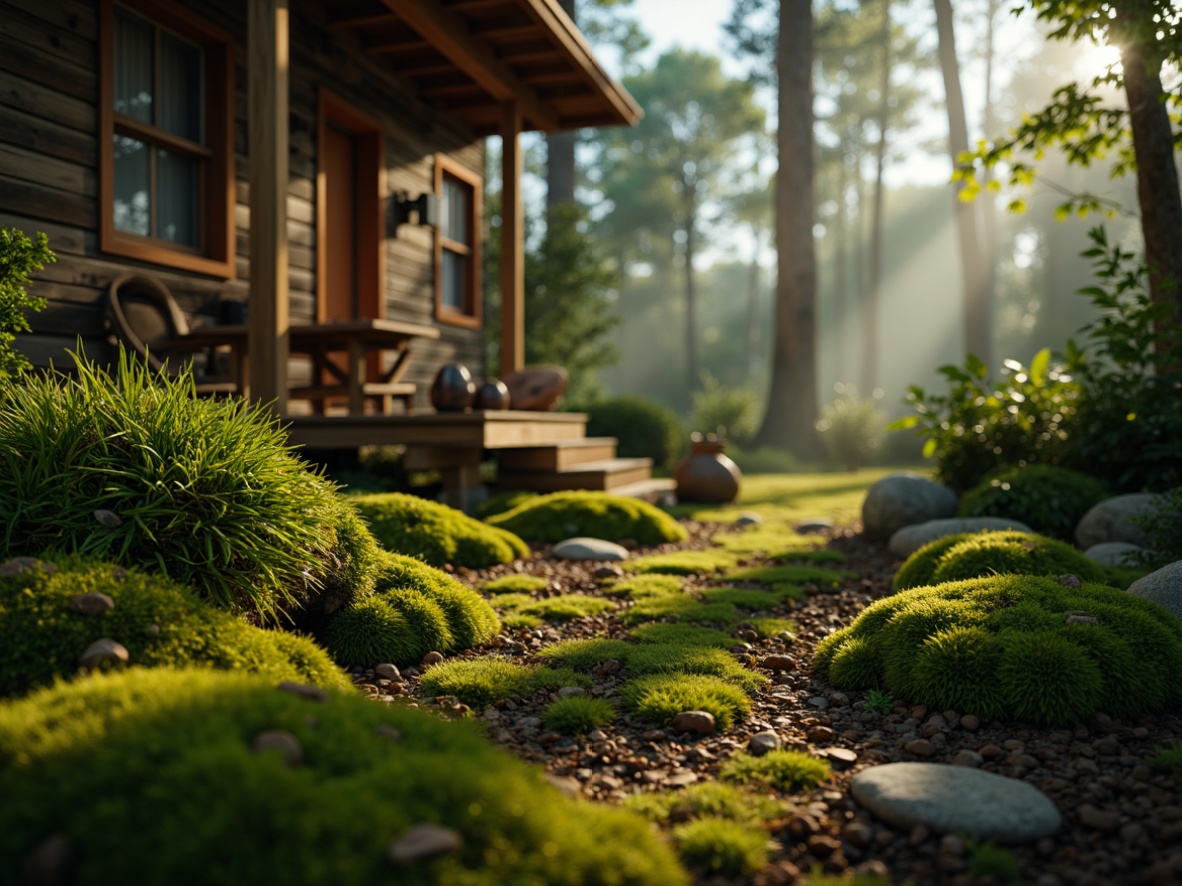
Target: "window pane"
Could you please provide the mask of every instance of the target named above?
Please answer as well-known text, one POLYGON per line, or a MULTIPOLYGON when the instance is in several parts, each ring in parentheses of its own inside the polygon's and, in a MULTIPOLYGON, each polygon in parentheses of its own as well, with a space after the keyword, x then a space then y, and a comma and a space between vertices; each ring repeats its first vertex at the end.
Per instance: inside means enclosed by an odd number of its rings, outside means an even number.
POLYGON ((199 227, 200 223, 199 202, 199 161, 174 154, 164 150, 157 150, 156 235, 160 239, 197 248, 200 244, 199 227))
POLYGON ((153 26, 117 7, 116 11, 114 44, 114 110, 118 113, 148 123, 153 123, 153 26))
POLYGON ((466 257, 445 248, 442 252, 442 268, 441 297, 442 305, 458 312, 466 312, 465 286, 466 268, 466 257))
POLYGON ((197 143, 203 143, 203 119, 202 82, 203 53, 201 48, 180 40, 163 31, 160 36, 160 127, 169 132, 197 143))
POLYGON ((469 243, 468 236, 468 194, 470 189, 461 183, 454 180, 445 178, 443 184, 443 234, 446 238, 465 244, 469 243))
POLYGON ((114 138, 113 164, 114 168, 114 225, 117 230, 145 236, 149 235, 149 159, 148 148, 143 142, 116 134, 114 138))

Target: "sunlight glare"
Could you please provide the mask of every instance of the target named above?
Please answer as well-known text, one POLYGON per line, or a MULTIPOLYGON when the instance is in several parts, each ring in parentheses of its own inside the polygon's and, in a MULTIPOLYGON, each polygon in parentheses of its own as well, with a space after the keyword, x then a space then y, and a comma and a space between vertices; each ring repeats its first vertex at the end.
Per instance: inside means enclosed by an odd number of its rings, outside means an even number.
POLYGON ((1118 47, 1110 44, 1097 45, 1089 45, 1081 43, 1078 47, 1079 54, 1076 61, 1075 68, 1076 75, 1082 79, 1090 80, 1105 75, 1110 67, 1114 67, 1116 71, 1120 72, 1120 52, 1118 47))

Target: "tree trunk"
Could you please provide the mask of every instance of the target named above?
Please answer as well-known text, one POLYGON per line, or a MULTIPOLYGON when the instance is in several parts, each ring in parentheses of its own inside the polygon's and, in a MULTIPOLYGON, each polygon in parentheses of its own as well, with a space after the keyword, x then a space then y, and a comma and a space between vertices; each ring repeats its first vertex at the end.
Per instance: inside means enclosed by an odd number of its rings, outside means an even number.
MULTIPOLYGON (((984 271, 983 297, 989 306, 996 305, 999 227, 998 212, 994 196, 986 187, 994 177, 992 167, 987 167, 981 177, 983 191, 981 201, 982 206, 984 271)), ((989 0, 987 11, 987 24, 985 54, 985 87, 982 119, 985 138, 992 138, 996 132, 993 91, 993 74, 996 50, 995 45, 996 17, 1002 5, 1002 0, 989 0)))
POLYGON ((760 336, 759 307, 759 295, 760 275, 759 256, 762 227, 758 222, 753 222, 751 227, 754 246, 751 264, 749 268, 746 341, 748 350, 747 381, 749 387, 753 384, 758 370, 758 356, 760 336))
POLYGON ((776 235, 778 267, 771 381, 767 409, 755 442, 759 446, 785 446, 800 459, 812 459, 818 452, 815 424, 817 413, 815 330, 816 264, 814 234, 814 154, 812 90, 813 38, 811 0, 780 0, 776 63, 778 82, 778 170, 775 187, 776 235))
MULTIPOLYGON (((575 201, 575 155, 576 131, 549 133, 546 137, 547 151, 547 168, 546 172, 547 192, 546 202, 548 211, 558 205, 573 205, 575 201)), ((575 0, 559 0, 559 4, 571 19, 577 23, 575 7, 575 0)))
POLYGON ((883 55, 880 85, 880 98, 877 119, 879 134, 875 155, 876 164, 871 241, 870 278, 863 305, 863 375, 861 380, 863 395, 869 395, 877 385, 880 370, 878 345, 883 278, 884 222, 884 176, 889 118, 890 80, 892 64, 890 46, 890 0, 884 0, 882 27, 880 35, 881 49, 883 55))
MULTIPOLYGON (((975 203, 960 201, 959 195, 964 183, 958 183, 956 190, 956 213, 961 259, 964 296, 964 324, 966 351, 975 355, 988 365, 992 365, 991 340, 992 327, 991 306, 985 296, 985 275, 982 259, 976 207, 975 203)), ((934 0, 937 22, 939 59, 946 93, 946 105, 949 123, 949 147, 954 169, 958 163, 958 156, 969 149, 964 101, 961 89, 955 41, 951 0, 934 0)))
POLYGON ((696 285, 693 261, 696 247, 695 237, 696 217, 696 207, 691 186, 687 184, 685 190, 687 197, 685 210, 686 214, 684 228, 686 237, 684 254, 685 266, 686 348, 687 382, 687 406, 689 396, 697 389, 699 381, 698 336, 696 318, 696 285))
POLYGON ((848 335, 847 314, 850 306, 849 291, 850 286, 848 236, 848 169, 848 143, 844 139, 839 148, 838 189, 837 210, 834 223, 836 244, 835 253, 833 313, 835 318, 831 342, 838 371, 836 381, 848 382, 852 376, 849 364, 846 344, 848 335))

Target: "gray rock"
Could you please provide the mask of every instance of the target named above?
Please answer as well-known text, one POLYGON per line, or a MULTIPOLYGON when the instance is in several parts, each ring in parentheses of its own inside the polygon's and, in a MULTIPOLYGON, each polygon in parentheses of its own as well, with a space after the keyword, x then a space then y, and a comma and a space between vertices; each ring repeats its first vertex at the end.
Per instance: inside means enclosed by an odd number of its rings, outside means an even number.
POLYGON ((1023 522, 1006 518, 992 517, 938 519, 904 527, 894 532, 890 538, 889 545, 890 552, 895 556, 904 559, 928 543, 951 535, 987 531, 1015 530, 1025 532, 1032 532, 1031 528, 1023 522))
POLYGON ((1102 542, 1091 546, 1083 552, 1086 557, 1104 566, 1136 565, 1136 556, 1145 550, 1144 548, 1127 542, 1114 541, 1112 542, 1102 542))
POLYGON ((620 561, 628 559, 629 554, 627 549, 622 546, 606 540, 584 537, 576 537, 557 543, 551 550, 549 556, 554 559, 569 560, 620 561))
POLYGON ((98 616, 115 609, 115 604, 112 598, 106 594, 99 592, 88 592, 76 595, 70 599, 67 605, 70 610, 89 616, 98 616))
POLYGON ((851 781, 851 792, 855 800, 885 821, 897 827, 908 829, 922 825, 938 833, 964 833, 975 839, 1014 844, 1034 842, 1055 832, 1061 824, 1061 817, 1053 802, 1043 793, 1026 782, 969 767, 934 763, 903 762, 871 767, 856 774, 851 781))
POLYGON ((123 524, 123 520, 116 512, 105 509, 94 510, 93 515, 98 523, 105 528, 111 529, 120 528, 123 524))
POLYGON ((559 688, 557 693, 560 698, 564 698, 584 696, 588 694, 584 688, 575 686, 565 686, 560 688, 559 688))
POLYGON ((898 530, 906 526, 954 516, 958 505, 958 497, 954 491, 921 475, 910 472, 897 472, 878 481, 870 487, 862 507, 863 535, 869 539, 888 539, 898 530))
POLYGON ((412 826, 388 847, 387 855, 390 862, 399 865, 451 853, 459 850, 462 845, 462 838, 457 832, 437 824, 425 823, 412 826))
POLYGON ((814 517, 803 520, 795 526, 795 531, 802 534, 815 533, 825 533, 831 531, 833 527, 833 521, 825 517, 814 517))
POLYGON ((1151 493, 1136 493, 1117 496, 1100 502, 1087 511, 1075 528, 1075 537, 1078 547, 1085 550, 1105 542, 1124 542, 1144 547, 1150 542, 1143 529, 1130 522, 1130 518, 1146 515, 1152 512, 1152 503, 1157 496, 1151 493))
POLYGON ((304 754, 302 747, 297 737, 291 733, 284 730, 266 730, 255 736, 250 748, 256 753, 277 752, 288 767, 297 767, 303 762, 304 754))
POLYGON ((401 674, 398 668, 394 665, 390 663, 381 663, 375 666, 375 673, 378 677, 394 681, 401 681, 401 674))
POLYGON ((129 651, 120 643, 110 638, 102 638, 91 643, 84 651, 79 660, 79 666, 83 668, 94 669, 102 667, 126 665, 130 659, 129 651))
POLYGON ((1128 589, 1128 593, 1136 595, 1160 604, 1174 614, 1178 618, 1182 619, 1182 560, 1168 565, 1132 583, 1128 589))
POLYGON ((745 525, 756 525, 764 523, 762 516, 755 512, 745 512, 740 514, 735 521, 736 525, 744 526, 745 525))
POLYGON ((713 715, 704 711, 684 711, 674 716, 670 727, 676 732, 682 732, 703 735, 712 735, 715 731, 715 719, 713 715))
POLYGON ((55 564, 32 557, 22 556, 8 560, 0 565, 0 577, 17 575, 37 569, 41 569, 51 574, 57 571, 55 564))
POLYGON ((782 743, 778 735, 772 731, 762 731, 751 736, 748 742, 747 749, 748 753, 757 757, 763 756, 771 751, 779 749, 782 743))

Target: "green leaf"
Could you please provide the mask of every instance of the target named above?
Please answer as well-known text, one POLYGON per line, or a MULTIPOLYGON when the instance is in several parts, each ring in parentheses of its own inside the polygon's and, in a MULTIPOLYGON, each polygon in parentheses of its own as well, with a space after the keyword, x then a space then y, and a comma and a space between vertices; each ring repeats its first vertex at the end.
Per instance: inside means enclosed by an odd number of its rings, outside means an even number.
POLYGON ((886 425, 888 430, 904 430, 914 428, 919 424, 920 420, 919 416, 913 415, 900 418, 886 425))
POLYGON ((922 451, 923 457, 928 458, 933 456, 937 447, 937 439, 933 437, 928 439, 925 443, 922 451))
POLYGON ((1031 383, 1036 387, 1040 388, 1044 386, 1046 378, 1046 373, 1050 363, 1051 355, 1050 348, 1043 348, 1034 357, 1031 363, 1029 371, 1031 383))
POLYGON ((965 364, 965 368, 976 377, 983 380, 988 374, 988 366, 974 354, 970 354, 966 357, 965 364))

